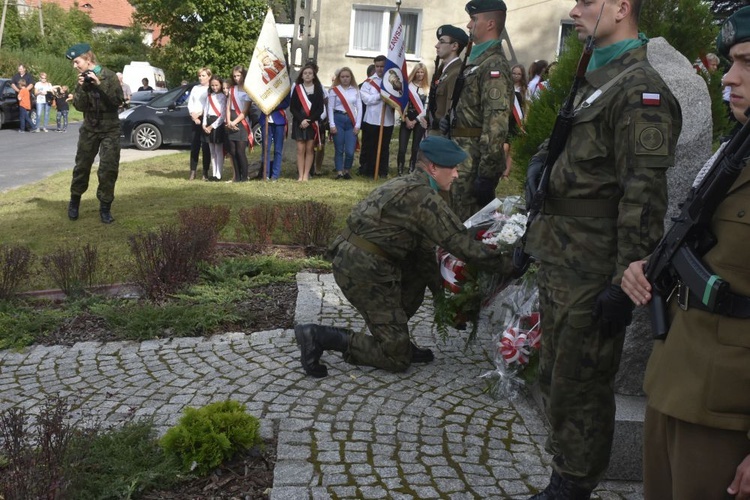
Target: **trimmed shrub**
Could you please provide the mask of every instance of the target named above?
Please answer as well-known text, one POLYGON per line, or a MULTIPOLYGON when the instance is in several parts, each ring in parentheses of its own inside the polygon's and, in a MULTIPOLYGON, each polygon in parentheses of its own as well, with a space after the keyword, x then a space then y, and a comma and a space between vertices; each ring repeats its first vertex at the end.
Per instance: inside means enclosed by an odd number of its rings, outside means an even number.
POLYGON ((178 424, 168 430, 160 442, 167 454, 178 459, 185 471, 193 471, 198 474, 205 475, 223 462, 232 458, 236 453, 249 449, 262 443, 259 434, 259 422, 257 418, 246 413, 244 405, 232 400, 213 403, 199 409, 193 408, 186 408, 178 424))
POLYGON ((87 244, 79 248, 62 248, 44 256, 42 260, 45 268, 56 285, 69 297, 83 295, 86 286, 92 286, 98 263, 98 251, 92 246, 87 244))
POLYGON ((5 245, 0 245, 0 300, 11 298, 16 294, 21 283, 27 279, 30 275, 30 270, 33 259, 33 255, 27 247, 16 245, 5 245))
POLYGON ((327 245, 333 237, 334 231, 333 224, 336 217, 331 207, 327 204, 313 201, 305 201, 286 206, 282 212, 282 224, 291 239, 291 243, 304 246, 323 247, 327 245))

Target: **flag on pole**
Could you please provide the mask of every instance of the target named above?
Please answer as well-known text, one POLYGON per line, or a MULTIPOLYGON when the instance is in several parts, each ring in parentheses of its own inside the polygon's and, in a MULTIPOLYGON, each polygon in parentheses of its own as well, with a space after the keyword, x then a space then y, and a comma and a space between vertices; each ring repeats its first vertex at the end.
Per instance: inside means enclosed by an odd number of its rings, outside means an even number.
POLYGON ((381 88, 381 96, 384 101, 402 114, 410 99, 410 91, 408 83, 408 77, 405 58, 405 31, 401 19, 400 13, 397 12, 389 43, 388 51, 383 76, 381 88))
POLYGON ((244 84, 244 90, 251 98, 264 114, 269 115, 290 92, 290 80, 273 13, 269 8, 254 49, 244 84))

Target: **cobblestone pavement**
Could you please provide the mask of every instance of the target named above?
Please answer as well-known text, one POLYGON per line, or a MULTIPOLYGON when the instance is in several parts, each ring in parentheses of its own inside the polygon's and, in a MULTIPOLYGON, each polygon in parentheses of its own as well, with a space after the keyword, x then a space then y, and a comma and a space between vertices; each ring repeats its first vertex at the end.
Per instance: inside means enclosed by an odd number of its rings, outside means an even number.
MULTIPOLYGON (((261 418, 263 437, 277 436, 278 446, 272 500, 323 499, 487 499, 525 498, 547 483, 549 460, 542 448, 546 427, 532 399, 522 396, 511 402, 493 399, 486 392, 486 382, 478 376, 491 369, 482 339, 467 349, 460 334, 444 342, 434 330, 427 302, 411 324, 417 344, 434 349, 437 359, 431 364, 412 367, 404 374, 392 374, 375 369, 347 365, 338 354, 326 353, 322 359, 330 366, 327 379, 307 378, 300 368, 293 330, 279 330, 249 334, 230 333, 213 337, 147 341, 143 342, 79 343, 71 347, 35 347, 22 352, 0 351, 0 410, 15 406, 34 408, 48 395, 73 395, 80 403, 82 413, 116 425, 133 415, 153 418, 162 432, 175 423, 184 408, 232 398, 245 404, 249 412, 261 418)), ((340 293, 331 275, 300 273, 296 322, 317 322, 363 330, 365 324, 340 293)), ((641 483, 605 482, 593 495, 601 499, 642 499, 641 483)))

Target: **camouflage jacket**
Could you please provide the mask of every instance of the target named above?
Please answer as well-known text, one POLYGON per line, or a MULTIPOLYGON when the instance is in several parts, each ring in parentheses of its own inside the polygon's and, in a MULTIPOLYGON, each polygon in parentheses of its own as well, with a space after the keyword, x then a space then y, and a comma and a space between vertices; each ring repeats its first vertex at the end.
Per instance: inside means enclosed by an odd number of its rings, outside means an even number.
POLYGON ((680 107, 667 86, 646 60, 646 45, 620 56, 605 66, 589 72, 579 94, 573 126, 564 150, 552 169, 544 208, 532 224, 528 233, 527 250, 541 262, 604 275, 619 276, 628 264, 650 253, 663 234, 663 220, 667 206, 666 170, 673 165, 675 148, 682 126, 680 107), (587 106, 584 101, 618 74, 639 63, 640 67, 631 70, 612 87, 587 106))
POLYGON ((101 83, 97 86, 90 84, 77 85, 74 92, 73 105, 84 114, 84 125, 98 129, 119 127, 118 109, 124 101, 123 91, 116 74, 103 66, 99 75, 97 75, 101 83))
MULTIPOLYGON (((489 48, 471 64, 467 65, 464 72, 465 82, 456 109, 456 122, 452 135, 470 156, 471 170, 474 176, 493 178, 499 178, 506 167, 503 146, 507 135, 513 95, 513 86, 510 79, 510 68, 500 43, 489 48)), ((469 170, 463 165, 461 172, 469 170)))
POLYGON ((490 269, 510 272, 511 267, 507 252, 492 248, 470 236, 463 224, 451 210, 441 194, 431 187, 429 174, 418 168, 412 174, 394 179, 376 189, 364 200, 355 206, 347 220, 348 228, 358 236, 377 246, 387 254, 388 258, 363 250, 347 241, 341 236, 337 237, 331 245, 330 252, 333 256, 333 265, 337 270, 355 278, 375 282, 399 281, 401 277, 401 269, 407 267, 422 267, 426 273, 437 273, 435 245, 439 246, 465 261, 490 269))

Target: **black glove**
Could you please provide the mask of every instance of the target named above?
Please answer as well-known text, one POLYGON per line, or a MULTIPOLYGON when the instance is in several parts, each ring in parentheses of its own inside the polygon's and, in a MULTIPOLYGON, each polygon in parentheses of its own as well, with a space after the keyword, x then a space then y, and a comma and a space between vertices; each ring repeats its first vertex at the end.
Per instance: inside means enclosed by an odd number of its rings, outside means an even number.
POLYGON ((597 299, 593 314, 595 320, 600 320, 600 329, 602 333, 615 334, 621 331, 631 323, 634 304, 619 285, 611 284, 600 293, 597 299))
POLYGON ((441 132, 444 136, 448 135, 450 131, 450 120, 447 114, 439 120, 439 128, 441 132))
POLYGON ((514 247, 512 255, 512 271, 511 278, 516 279, 521 277, 525 274, 533 260, 533 258, 529 254, 525 252, 523 247, 521 245, 514 247))
POLYGON ((472 194, 480 207, 483 207, 495 198, 495 190, 499 180, 498 178, 483 177, 479 176, 473 181, 472 188, 472 194))

